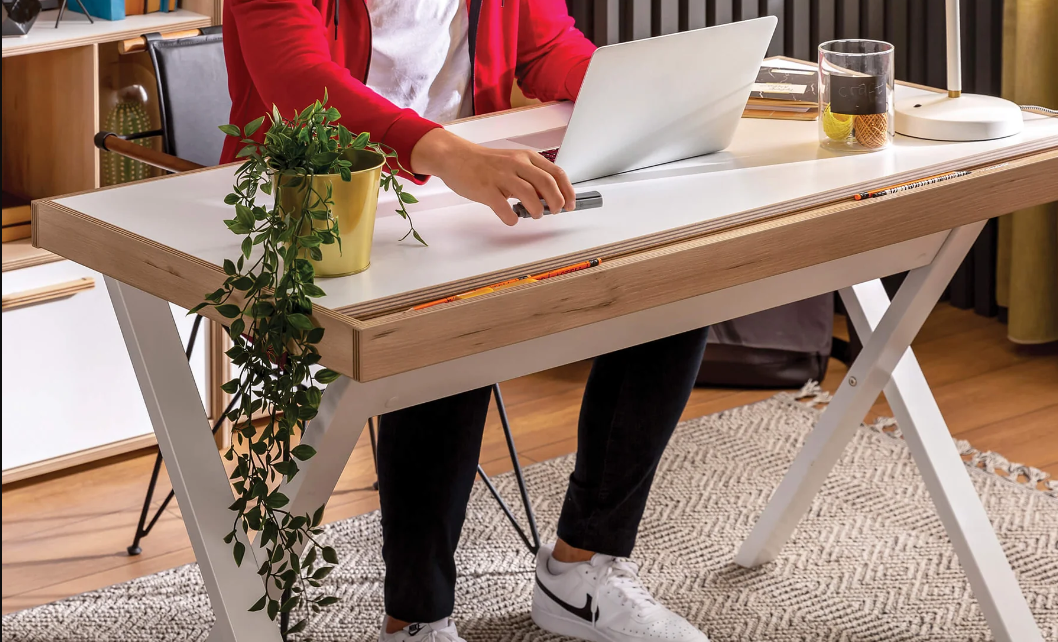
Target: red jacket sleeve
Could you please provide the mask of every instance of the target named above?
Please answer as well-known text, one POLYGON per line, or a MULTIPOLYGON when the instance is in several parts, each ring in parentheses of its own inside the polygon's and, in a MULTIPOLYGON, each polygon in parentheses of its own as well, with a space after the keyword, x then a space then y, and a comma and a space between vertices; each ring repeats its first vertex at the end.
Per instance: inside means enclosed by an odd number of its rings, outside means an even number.
POLYGON ((326 88, 330 103, 342 113, 341 123, 354 132, 369 132, 373 140, 391 146, 404 166, 409 167, 412 148, 424 134, 440 125, 420 117, 412 110, 399 108, 353 77, 348 70, 332 60, 327 40, 328 34, 319 10, 308 0, 227 0, 241 37, 239 45, 254 86, 266 105, 277 105, 284 115, 302 109, 323 96, 326 88))
POLYGON ((521 0, 518 41, 518 62, 516 73, 520 88, 527 96, 544 100, 576 100, 595 46, 574 25, 574 21, 569 14, 564 0, 521 0))

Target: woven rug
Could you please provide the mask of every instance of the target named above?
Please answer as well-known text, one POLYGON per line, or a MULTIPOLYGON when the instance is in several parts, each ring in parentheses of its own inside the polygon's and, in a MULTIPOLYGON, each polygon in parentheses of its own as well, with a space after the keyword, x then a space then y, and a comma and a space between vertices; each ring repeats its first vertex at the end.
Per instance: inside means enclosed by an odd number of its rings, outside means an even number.
MULTIPOLYGON (((644 581, 662 601, 704 629, 716 641, 967 641, 992 639, 907 448, 890 419, 861 427, 798 530, 775 562, 751 571, 734 566, 731 560, 815 422, 829 396, 810 385, 799 395, 781 394, 769 400, 680 424, 660 467, 635 552, 644 581)), ((197 641, 206 639, 213 618, 197 567, 190 565, 3 617, 4 642, 197 641)), ((1041 472, 959 444, 975 483, 1046 640, 1058 640, 1058 486, 1041 472)), ((458 558, 457 618, 461 632, 470 642, 560 640, 537 629, 528 617, 533 581, 532 560, 480 483, 471 500, 458 558)), ((326 536, 338 549, 343 565, 330 576, 331 588, 343 601, 314 618, 311 629, 298 639, 347 642, 375 640, 383 606, 379 514, 372 513, 331 525, 326 536)), ((551 540, 573 458, 568 456, 528 467, 526 477, 545 539, 551 540)), ((512 477, 498 476, 497 485, 512 501, 517 495, 512 477)))

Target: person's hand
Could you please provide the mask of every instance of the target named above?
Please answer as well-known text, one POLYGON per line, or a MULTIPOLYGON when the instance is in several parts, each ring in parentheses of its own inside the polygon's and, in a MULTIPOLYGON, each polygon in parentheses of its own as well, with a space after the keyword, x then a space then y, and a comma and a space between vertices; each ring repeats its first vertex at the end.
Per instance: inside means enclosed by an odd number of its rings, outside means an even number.
POLYGON ((417 173, 437 175, 451 189, 462 196, 490 207, 505 224, 513 226, 519 220, 507 199, 514 198, 521 201, 533 218, 540 219, 543 215, 543 206, 538 200, 543 198, 552 213, 574 209, 575 193, 563 170, 534 151, 486 148, 461 138, 439 127, 425 134, 411 151, 411 170, 417 173))

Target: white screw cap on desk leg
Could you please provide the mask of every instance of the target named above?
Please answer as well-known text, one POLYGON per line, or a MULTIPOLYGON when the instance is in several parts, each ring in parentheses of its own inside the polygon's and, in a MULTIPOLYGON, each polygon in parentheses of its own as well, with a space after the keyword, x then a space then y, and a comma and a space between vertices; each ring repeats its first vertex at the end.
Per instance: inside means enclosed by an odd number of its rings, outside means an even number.
POLYGON ((1020 133, 1024 125, 1020 108, 1012 102, 997 97, 972 94, 963 94, 954 98, 939 93, 931 96, 915 96, 896 99, 895 107, 895 127, 897 132, 904 135, 931 140, 958 141, 976 141, 1003 138, 1020 133))

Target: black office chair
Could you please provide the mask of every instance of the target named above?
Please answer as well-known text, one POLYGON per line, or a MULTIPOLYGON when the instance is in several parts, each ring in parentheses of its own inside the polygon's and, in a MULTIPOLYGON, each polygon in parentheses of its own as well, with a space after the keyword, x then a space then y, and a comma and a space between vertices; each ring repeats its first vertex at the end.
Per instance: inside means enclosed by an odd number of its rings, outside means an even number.
MULTIPOLYGON (((161 125, 161 129, 123 136, 103 131, 96 135, 94 144, 101 149, 129 157, 170 172, 186 171, 216 164, 220 157, 224 138, 217 125, 228 122, 231 107, 223 51, 221 27, 202 28, 200 35, 168 39, 156 33, 144 35, 142 44, 150 56, 156 73, 161 125), (130 142, 149 137, 161 137, 164 153, 130 142)), ((511 460, 528 522, 529 532, 525 531, 482 467, 478 465, 478 474, 530 552, 535 554, 540 548, 539 535, 499 385, 495 383, 493 390, 511 460)), ((141 540, 148 535, 175 495, 171 490, 152 518, 148 520, 152 500, 162 464, 160 452, 156 459, 132 544, 127 549, 129 556, 141 554, 141 540)), ((189 361, 203 317, 196 316, 185 352, 189 361)), ((377 476, 377 439, 375 418, 370 418, 368 427, 377 476)), ((211 427, 215 435, 235 403, 234 397, 211 427)))

